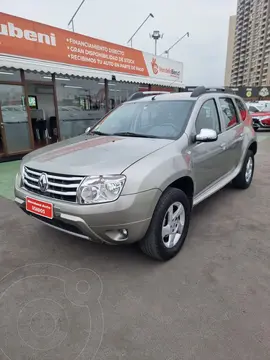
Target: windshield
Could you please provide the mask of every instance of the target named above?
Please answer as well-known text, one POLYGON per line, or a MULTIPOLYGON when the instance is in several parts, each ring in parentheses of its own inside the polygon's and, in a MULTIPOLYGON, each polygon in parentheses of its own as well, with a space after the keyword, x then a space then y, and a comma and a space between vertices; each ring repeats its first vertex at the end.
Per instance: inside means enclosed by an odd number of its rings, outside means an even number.
POLYGON ((110 113, 93 128, 91 132, 99 132, 108 135, 113 135, 133 136, 154 137, 168 139, 176 139, 182 135, 185 130, 188 120, 195 102, 194 100, 166 101, 159 101, 151 100, 148 102, 143 102, 125 103, 110 113))

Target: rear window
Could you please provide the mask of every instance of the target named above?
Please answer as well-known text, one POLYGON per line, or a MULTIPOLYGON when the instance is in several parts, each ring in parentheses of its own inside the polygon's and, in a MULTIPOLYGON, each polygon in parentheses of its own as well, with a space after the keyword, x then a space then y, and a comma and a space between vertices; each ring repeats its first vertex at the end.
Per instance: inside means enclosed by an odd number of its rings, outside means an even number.
POLYGON ((130 132, 147 137, 153 137, 171 139, 176 139, 181 136, 184 132, 195 102, 195 100, 164 101, 150 100, 152 101, 143 102, 125 103, 113 111, 91 131, 98 131, 110 135, 123 132, 130 132))

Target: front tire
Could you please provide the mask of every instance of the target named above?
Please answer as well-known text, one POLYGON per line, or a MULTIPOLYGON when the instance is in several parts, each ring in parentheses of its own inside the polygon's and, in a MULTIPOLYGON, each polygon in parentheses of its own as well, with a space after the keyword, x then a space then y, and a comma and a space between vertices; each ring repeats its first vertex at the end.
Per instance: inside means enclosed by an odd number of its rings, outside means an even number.
POLYGON ((189 226, 191 209, 190 201, 186 195, 182 190, 174 188, 168 188, 161 197, 156 207, 147 233, 143 240, 139 243, 142 251, 147 255, 157 260, 166 261, 174 257, 180 250, 183 245, 187 235, 189 226))
POLYGON ((258 132, 259 128, 258 127, 254 127, 254 131, 257 132, 258 132))
POLYGON ((233 185, 237 188, 242 189, 247 189, 250 185, 252 181, 253 177, 255 164, 254 157, 254 153, 250 150, 248 150, 241 171, 233 181, 233 185))

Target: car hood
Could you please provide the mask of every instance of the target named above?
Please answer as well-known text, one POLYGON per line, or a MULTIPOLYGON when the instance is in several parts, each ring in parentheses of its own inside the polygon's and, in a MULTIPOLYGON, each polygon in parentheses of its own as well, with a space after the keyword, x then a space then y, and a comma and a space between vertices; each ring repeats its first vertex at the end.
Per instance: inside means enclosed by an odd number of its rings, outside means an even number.
POLYGON ((270 118, 270 112, 258 112, 250 114, 253 116, 251 117, 256 117, 261 116, 259 117, 265 116, 269 116, 270 118))
POLYGON ((134 163, 146 156, 173 142, 173 140, 161 139, 138 138, 111 136, 95 136, 84 135, 62 141, 32 152, 23 158, 23 164, 31 168, 42 171, 60 174, 86 175, 119 174, 134 163))

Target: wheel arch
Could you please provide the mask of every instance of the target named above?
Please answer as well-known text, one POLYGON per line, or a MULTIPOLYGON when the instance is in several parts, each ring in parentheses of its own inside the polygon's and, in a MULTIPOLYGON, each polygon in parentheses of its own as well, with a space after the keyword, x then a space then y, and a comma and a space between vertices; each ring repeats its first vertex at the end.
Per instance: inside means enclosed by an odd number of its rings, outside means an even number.
POLYGON ((249 145, 248 150, 251 150, 252 151, 254 155, 256 155, 258 147, 257 141, 254 141, 249 145))
POLYGON ((162 193, 168 189, 169 188, 176 188, 181 190, 185 193, 188 198, 190 202, 191 208, 192 206, 195 187, 193 179, 188 175, 184 175, 171 180, 162 190, 162 193))

